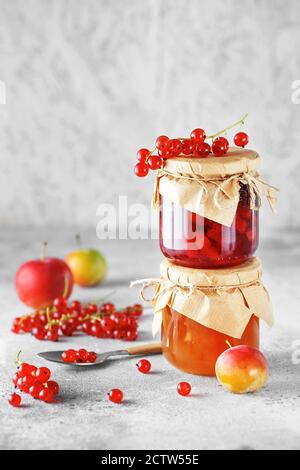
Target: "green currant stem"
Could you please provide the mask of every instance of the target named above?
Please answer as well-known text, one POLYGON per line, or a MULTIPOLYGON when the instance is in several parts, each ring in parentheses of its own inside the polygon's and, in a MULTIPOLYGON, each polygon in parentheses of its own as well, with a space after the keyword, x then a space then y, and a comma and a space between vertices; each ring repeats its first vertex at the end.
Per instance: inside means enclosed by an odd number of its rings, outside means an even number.
POLYGON ((233 347, 229 341, 230 340, 226 340, 225 342, 231 350, 232 346, 233 347))
POLYGON ((149 153, 146 158, 146 164, 148 161, 149 157, 153 155, 156 151, 158 149, 154 148, 153 150, 149 151, 149 153))
POLYGON ((20 358, 22 351, 20 350, 17 354, 15 361, 16 366, 19 366, 22 362, 20 359, 20 358))
POLYGON ((48 306, 46 309, 47 322, 50 327, 52 325, 52 321, 50 317, 50 309, 48 306))
POLYGON ((231 125, 214 134, 207 136, 208 139, 212 139, 212 140, 219 136, 223 134, 226 134, 228 131, 237 126, 240 124, 242 126, 247 118, 248 117, 248 113, 246 113, 242 118, 231 125))
POLYGON ((69 279, 67 275, 65 276, 64 285, 64 290, 62 296, 64 298, 66 298, 68 293, 69 287, 69 279))
POLYGON ((45 260, 45 256, 46 252, 47 243, 45 240, 42 244, 41 251, 40 260, 43 261, 45 260))

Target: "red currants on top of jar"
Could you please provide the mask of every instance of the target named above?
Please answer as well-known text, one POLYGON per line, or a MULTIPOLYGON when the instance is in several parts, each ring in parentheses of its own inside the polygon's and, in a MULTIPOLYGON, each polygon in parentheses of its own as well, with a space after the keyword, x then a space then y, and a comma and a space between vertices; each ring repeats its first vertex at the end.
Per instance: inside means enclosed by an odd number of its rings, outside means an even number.
MULTIPOLYGON (((147 176, 150 169, 154 171, 163 168, 165 160, 169 158, 184 157, 207 158, 211 156, 216 157, 221 157, 225 156, 229 149, 229 140, 223 135, 227 135, 230 130, 236 127, 242 127, 248 115, 247 113, 238 121, 218 132, 208 136, 203 128, 196 128, 191 132, 189 137, 184 138, 180 137, 172 139, 165 135, 160 135, 156 140, 154 150, 149 150, 145 148, 138 150, 137 155, 137 163, 134 168, 134 173, 139 177, 143 177, 147 176)), ((244 132, 239 131, 234 136, 233 143, 238 147, 245 147, 249 141, 248 135, 244 132)))

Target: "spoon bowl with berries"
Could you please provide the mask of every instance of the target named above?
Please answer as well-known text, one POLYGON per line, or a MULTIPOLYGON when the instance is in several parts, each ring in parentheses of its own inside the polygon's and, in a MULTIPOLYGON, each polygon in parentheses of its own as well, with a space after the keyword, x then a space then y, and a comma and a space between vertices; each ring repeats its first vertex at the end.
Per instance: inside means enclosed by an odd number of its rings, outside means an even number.
POLYGON ((98 365, 105 363, 109 359, 113 357, 120 357, 125 356, 129 357, 144 356, 148 356, 162 353, 161 343, 151 343, 120 350, 110 351, 102 353, 97 353, 83 349, 76 350, 72 349, 66 350, 47 351, 36 354, 38 357, 48 361, 73 366, 81 366, 79 367, 98 365))

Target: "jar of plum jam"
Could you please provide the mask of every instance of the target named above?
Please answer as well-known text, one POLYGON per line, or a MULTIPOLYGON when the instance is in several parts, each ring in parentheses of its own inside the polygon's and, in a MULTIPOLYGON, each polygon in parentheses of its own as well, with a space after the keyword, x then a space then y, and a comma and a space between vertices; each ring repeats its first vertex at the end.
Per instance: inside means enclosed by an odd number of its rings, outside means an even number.
POLYGON ((265 320, 271 327, 273 323, 272 309, 268 293, 261 282, 261 265, 258 258, 252 258, 238 267, 218 269, 195 269, 178 266, 168 260, 163 261, 161 265, 162 282, 156 294, 156 303, 162 316, 162 348, 165 358, 177 368, 185 372, 198 375, 215 376, 215 364, 218 358, 229 346, 246 345, 259 348, 260 340, 260 319, 265 320))
POLYGON ((255 175, 259 166, 259 157, 257 153, 247 149, 231 149, 224 157, 194 158, 180 158, 167 160, 159 183, 160 199, 160 248, 165 257, 182 266, 197 268, 217 268, 234 266, 242 263, 253 256, 258 246, 259 236, 259 213, 258 195, 248 183, 247 175, 255 175))

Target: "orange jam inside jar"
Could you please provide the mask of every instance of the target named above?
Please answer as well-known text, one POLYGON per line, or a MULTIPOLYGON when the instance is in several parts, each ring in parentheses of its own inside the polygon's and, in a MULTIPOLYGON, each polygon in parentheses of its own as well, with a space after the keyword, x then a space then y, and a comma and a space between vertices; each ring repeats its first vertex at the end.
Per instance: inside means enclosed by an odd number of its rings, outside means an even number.
POLYGON ((175 367, 185 372, 198 375, 209 376, 215 376, 215 364, 218 358, 229 346, 248 345, 256 348, 260 347, 260 320, 265 320, 271 327, 273 322, 272 309, 269 296, 261 281, 261 262, 255 257, 238 266, 219 269, 196 269, 179 266, 166 259, 160 265, 161 279, 155 292, 154 303, 154 312, 160 312, 162 320, 161 334, 162 338, 162 348, 165 358, 175 367))
POLYGON ((259 326, 259 319, 253 314, 241 338, 237 339, 227 335, 206 327, 166 306, 163 313, 162 328, 162 347, 165 358, 175 367, 185 372, 197 375, 208 376, 215 376, 215 364, 218 358, 228 347, 226 341, 229 341, 232 346, 247 345, 259 348, 260 339, 259 326))
POLYGON ((259 154, 251 150, 231 148, 224 157, 194 158, 171 158, 166 161, 159 180, 160 222, 160 247, 164 256, 179 265, 194 268, 220 268, 238 265, 251 258, 257 249, 259 241, 259 197, 253 192, 252 177, 257 177, 260 160, 259 154))

